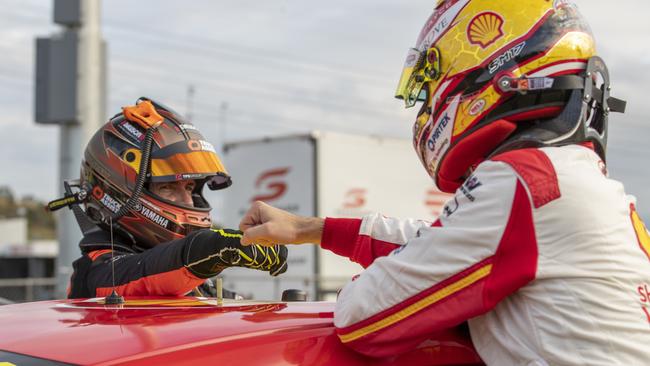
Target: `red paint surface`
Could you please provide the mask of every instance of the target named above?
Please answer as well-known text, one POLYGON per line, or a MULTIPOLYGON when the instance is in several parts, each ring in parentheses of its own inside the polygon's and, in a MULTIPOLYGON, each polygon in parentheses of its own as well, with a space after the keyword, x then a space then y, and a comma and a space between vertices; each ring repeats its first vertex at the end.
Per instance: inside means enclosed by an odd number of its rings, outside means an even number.
POLYGON ((212 305, 192 306, 167 306, 111 307, 74 300, 52 301, 0 306, 0 350, 60 361, 81 364, 143 364, 209 364, 278 365, 434 365, 481 364, 465 330, 454 329, 438 334, 415 349, 402 355, 379 359, 366 358, 346 348, 335 335, 332 320, 334 304, 322 302, 314 303, 274 303, 228 302, 222 307, 212 305))

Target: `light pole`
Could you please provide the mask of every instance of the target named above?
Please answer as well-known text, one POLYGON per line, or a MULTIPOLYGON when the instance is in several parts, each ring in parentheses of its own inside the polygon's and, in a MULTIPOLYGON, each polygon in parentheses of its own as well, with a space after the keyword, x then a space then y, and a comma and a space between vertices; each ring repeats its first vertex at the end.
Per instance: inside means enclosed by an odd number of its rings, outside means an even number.
MULTIPOLYGON (((54 22, 63 26, 62 31, 48 38, 38 38, 36 44, 37 48, 36 57, 35 119, 37 123, 60 125, 59 168, 58 185, 60 194, 64 191, 63 180, 78 178, 83 149, 92 136, 106 118, 105 110, 106 100, 106 71, 105 44, 102 40, 100 26, 101 0, 54 0, 54 22)), ((57 235, 59 250, 55 271, 57 279, 56 297, 64 297, 72 271, 72 261, 79 256, 78 242, 81 238, 81 233, 71 210, 62 210, 57 213, 57 235)))

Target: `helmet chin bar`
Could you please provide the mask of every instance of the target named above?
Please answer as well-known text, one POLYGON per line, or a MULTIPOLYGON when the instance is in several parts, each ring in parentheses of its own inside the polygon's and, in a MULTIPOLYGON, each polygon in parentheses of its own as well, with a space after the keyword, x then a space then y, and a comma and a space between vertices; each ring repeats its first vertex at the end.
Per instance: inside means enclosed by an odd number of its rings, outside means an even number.
MULTIPOLYGON (((610 82, 609 73, 604 62, 600 57, 595 56, 589 59, 586 69, 581 77, 575 75, 552 77, 511 79, 503 76, 497 80, 498 87, 503 87, 502 91, 513 91, 522 94, 533 91, 548 90, 572 90, 568 101, 561 113, 555 117, 517 131, 495 150, 490 157, 509 150, 534 147, 561 146, 585 142, 592 142, 601 159, 606 160, 606 154, 608 123, 609 112, 625 112, 626 102, 610 96, 610 82), (602 84, 597 86, 598 78, 602 79, 602 84), (539 88, 529 88, 530 85, 539 85, 539 88)), ((502 118, 507 119, 507 115, 495 118, 502 118)))

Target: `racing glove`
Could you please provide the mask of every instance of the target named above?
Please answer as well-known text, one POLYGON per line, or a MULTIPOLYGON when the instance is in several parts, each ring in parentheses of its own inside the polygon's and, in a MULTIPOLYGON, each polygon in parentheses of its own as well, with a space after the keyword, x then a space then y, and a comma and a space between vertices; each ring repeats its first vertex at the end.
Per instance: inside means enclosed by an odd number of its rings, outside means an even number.
POLYGON ((269 272, 270 276, 276 276, 286 271, 288 250, 284 245, 277 245, 269 247, 258 245, 243 246, 240 242, 242 235, 241 231, 226 229, 212 229, 199 231, 188 236, 183 260, 184 266, 191 272, 197 276, 203 278, 213 277, 228 267, 242 267, 269 272))

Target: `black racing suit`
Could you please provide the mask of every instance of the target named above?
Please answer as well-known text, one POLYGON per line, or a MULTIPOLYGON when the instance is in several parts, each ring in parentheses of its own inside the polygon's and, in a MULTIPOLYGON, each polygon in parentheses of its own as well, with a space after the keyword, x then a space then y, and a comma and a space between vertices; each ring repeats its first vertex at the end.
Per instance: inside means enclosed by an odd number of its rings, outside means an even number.
POLYGON ((182 296, 197 288, 209 290, 205 285, 207 279, 215 276, 228 267, 237 266, 268 271, 273 277, 286 271, 287 248, 283 246, 263 247, 258 245, 244 246, 240 244, 241 232, 227 229, 207 229, 194 232, 184 238, 157 245, 153 248, 144 250, 132 244, 123 236, 115 234, 112 245, 110 233, 101 229, 96 229, 85 236, 79 244, 83 255, 72 264, 74 269, 68 291, 68 298, 84 298, 108 296, 115 287, 118 294, 124 296, 182 296))

